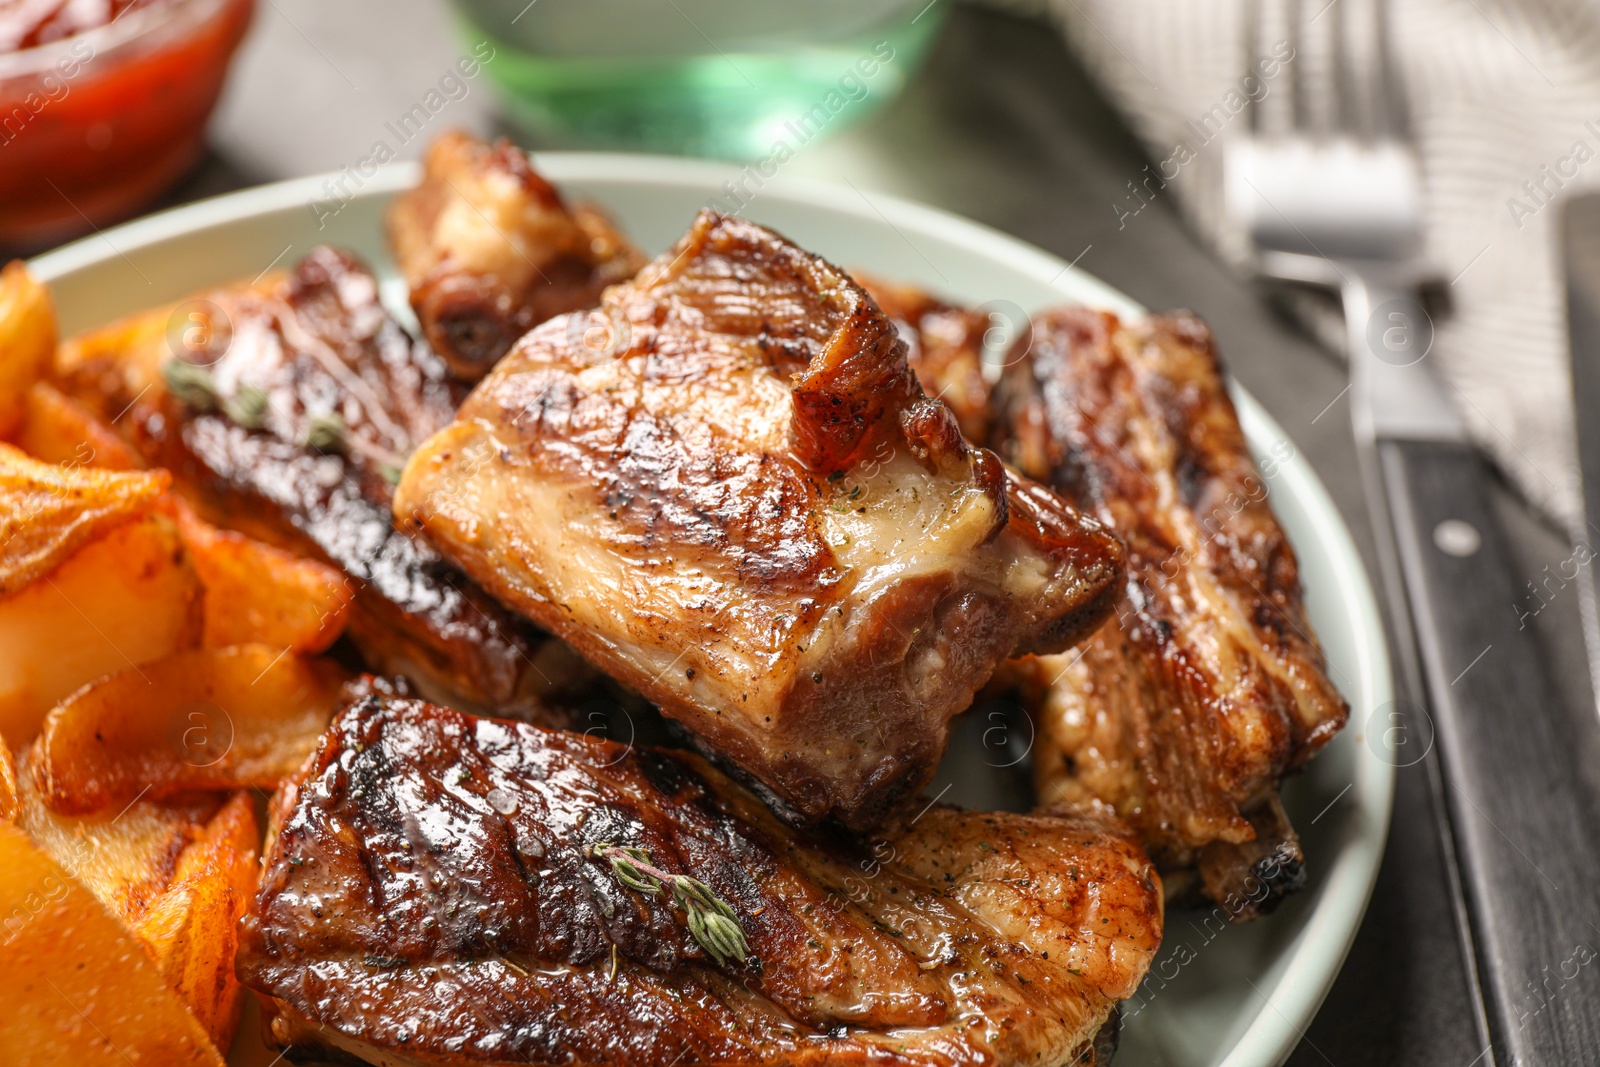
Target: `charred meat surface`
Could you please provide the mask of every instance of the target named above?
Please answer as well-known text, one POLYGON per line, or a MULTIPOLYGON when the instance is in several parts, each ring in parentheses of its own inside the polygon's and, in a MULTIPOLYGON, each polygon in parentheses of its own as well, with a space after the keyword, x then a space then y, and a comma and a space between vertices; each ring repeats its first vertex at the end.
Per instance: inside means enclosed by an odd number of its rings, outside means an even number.
POLYGON ((410 289, 412 305, 429 343, 445 360, 454 376, 477 381, 530 328, 558 314, 596 306, 604 286, 633 276, 645 260, 596 208, 580 205, 569 208, 556 190, 534 170, 525 152, 503 139, 489 145, 457 130, 441 136, 429 147, 422 184, 396 198, 388 214, 388 234, 410 289))
POLYGON ((446 694, 482 707, 507 709, 543 693, 558 673, 556 660, 578 658, 499 605, 425 542, 394 528, 390 506, 392 482, 411 447, 452 419, 462 388, 452 385, 441 362, 395 323, 380 304, 376 278, 348 253, 325 247, 312 250, 287 276, 209 293, 194 305, 205 319, 195 347, 175 357, 164 334, 147 345, 70 348, 61 371, 70 389, 115 416, 149 463, 172 469, 178 484, 214 521, 335 564, 355 579, 356 595, 350 633, 374 669, 413 676, 430 693, 446 694))
POLYGON ((596 665, 639 692, 761 783, 798 824, 832 817, 856 829, 873 826, 927 783, 945 747, 948 724, 1007 655, 1061 650, 1100 624, 1120 589, 1121 550, 1113 535, 1038 484, 1010 475, 992 452, 967 446, 948 407, 923 395, 893 326, 862 289, 836 268, 753 223, 704 212, 681 242, 584 318, 553 320, 526 336, 464 403, 455 424, 423 443, 408 463, 395 498, 396 521, 411 525, 498 598, 569 641, 596 665), (582 339, 585 320, 611 332, 603 350, 582 339))
POLYGON ((1035 661, 1040 724, 1034 764, 1042 803, 1104 801, 1134 826, 1163 868, 1198 866, 1207 894, 1220 903, 1243 892, 1238 918, 1249 918, 1302 881, 1298 843, 1276 799, 1280 778, 1300 766, 1344 725, 1349 708, 1326 674, 1326 662, 1306 619, 1295 556, 1268 503, 1268 484, 1250 456, 1206 326, 1185 312, 1126 324, 1110 313, 1067 307, 1035 317, 1030 352, 1008 369, 997 389, 997 446, 1018 468, 1055 486, 1118 532, 1128 547, 1128 575, 1118 615, 1072 656, 1035 661))
POLYGON ((241 927, 240 978, 267 996, 270 1034, 302 1056, 330 1051, 381 1064, 1059 1064, 1084 1054, 1117 1002, 1133 994, 1157 947, 1161 931, 1160 884, 1140 850, 1115 824, 1057 815, 974 814, 933 805, 903 829, 862 850, 787 828, 755 798, 692 753, 646 749, 390 698, 369 698, 339 714, 301 774, 278 792, 260 893, 241 927), (623 848, 667 877, 692 878, 723 906, 746 940, 744 958, 716 959, 705 949, 670 892, 643 893, 607 859, 623 848))
POLYGON ((908 347, 908 362, 926 393, 944 402, 956 416, 964 436, 971 442, 986 442, 990 436, 990 385, 984 374, 985 336, 992 327, 990 316, 985 312, 949 304, 913 287, 857 276, 858 280, 878 305, 895 323, 908 347))

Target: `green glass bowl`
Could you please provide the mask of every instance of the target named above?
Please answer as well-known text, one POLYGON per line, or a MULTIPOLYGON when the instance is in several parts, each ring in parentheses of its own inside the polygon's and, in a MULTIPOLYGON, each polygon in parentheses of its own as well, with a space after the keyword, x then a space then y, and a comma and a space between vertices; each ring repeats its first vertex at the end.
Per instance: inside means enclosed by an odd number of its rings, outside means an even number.
POLYGON ((461 33, 496 84, 508 118, 541 145, 633 149, 780 164, 806 144, 861 120, 898 94, 923 59, 949 0, 764 0, 676 0, 665 4, 648 0, 456 0, 461 33))

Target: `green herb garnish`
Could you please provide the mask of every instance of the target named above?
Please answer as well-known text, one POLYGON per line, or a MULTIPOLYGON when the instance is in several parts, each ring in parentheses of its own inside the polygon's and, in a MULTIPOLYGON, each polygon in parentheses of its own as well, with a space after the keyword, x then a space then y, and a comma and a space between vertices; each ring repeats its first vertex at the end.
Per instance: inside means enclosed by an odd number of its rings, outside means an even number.
POLYGON ((186 407, 198 412, 210 412, 217 407, 217 388, 214 375, 206 369, 178 359, 169 359, 162 368, 164 382, 170 394, 186 407))
POLYGON ((654 897, 670 885, 674 903, 683 909, 689 930, 695 941, 721 966, 726 966, 730 960, 745 961, 749 954, 749 945, 736 913, 704 883, 685 875, 673 874, 651 865, 649 853, 644 849, 600 843, 592 849, 595 856, 609 861, 612 873, 624 887, 654 897))
POLYGON ((163 365, 162 372, 166 387, 171 395, 187 408, 198 413, 210 413, 218 410, 233 422, 247 429, 261 429, 265 422, 269 398, 265 391, 254 385, 244 384, 233 396, 223 396, 211 370, 178 359, 170 359, 163 365))
POLYGON ((247 429, 260 429, 264 426, 268 409, 268 395, 264 390, 256 386, 247 384, 240 387, 235 395, 222 401, 222 410, 231 421, 247 429))
POLYGON ((321 451, 341 449, 346 443, 348 431, 344 419, 336 412, 329 411, 313 414, 308 418, 305 429, 303 443, 308 447, 321 451))

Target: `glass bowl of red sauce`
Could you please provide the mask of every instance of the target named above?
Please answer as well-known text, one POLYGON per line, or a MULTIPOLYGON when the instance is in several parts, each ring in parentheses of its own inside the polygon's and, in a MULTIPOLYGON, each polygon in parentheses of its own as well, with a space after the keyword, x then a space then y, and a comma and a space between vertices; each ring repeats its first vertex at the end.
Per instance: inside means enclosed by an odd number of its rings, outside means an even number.
POLYGON ((38 249, 126 217, 153 202, 195 163, 204 149, 204 126, 221 90, 229 62, 250 21, 254 0, 0 0, 0 246, 17 250, 38 249))

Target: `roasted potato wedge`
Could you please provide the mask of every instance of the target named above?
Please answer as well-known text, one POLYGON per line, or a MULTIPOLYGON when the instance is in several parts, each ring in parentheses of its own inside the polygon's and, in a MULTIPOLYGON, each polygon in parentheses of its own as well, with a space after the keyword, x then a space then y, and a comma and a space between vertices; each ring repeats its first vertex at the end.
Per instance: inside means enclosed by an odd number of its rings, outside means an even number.
POLYGON ((62 1064, 118 1064, 223 1067, 223 1060, 194 1014, 171 988, 145 946, 17 825, 0 821, 0 971, 6 975, 5 1011, 0 1012, 0 1061, 11 1067, 57 1067, 62 1064))
POLYGON ((167 471, 118 472, 86 467, 67 467, 34 459, 13 446, 0 444, 0 597, 11 595, 51 572, 86 543, 145 512, 169 487, 172 479, 167 471))
POLYGON ((8 745, 0 737, 0 820, 14 820, 18 812, 18 783, 13 755, 8 745))
POLYGON ((23 418, 15 439, 17 444, 34 458, 51 463, 119 470, 136 470, 143 466, 131 448, 116 435, 115 431, 88 407, 45 382, 38 382, 28 389, 25 397, 23 418))
POLYGON ((186 1004, 219 1049, 228 1049, 238 1020, 241 991, 233 970, 237 941, 236 926, 257 886, 259 829, 248 793, 236 793, 211 821, 204 834, 179 856, 170 886, 154 900, 131 928, 152 954, 164 978, 186 1004))
POLYGON ((46 808, 27 768, 32 754, 23 761, 18 782, 17 825, 58 865, 140 940, 171 988, 178 993, 219 1048, 226 1048, 237 1020, 240 991, 233 974, 234 926, 255 889, 258 828, 249 794, 237 793, 225 803, 215 796, 193 794, 160 802, 144 799, 85 818, 58 814, 46 808))
POLYGON ((231 531, 222 530, 198 518, 180 499, 175 506, 180 528, 205 591, 203 647, 216 648, 255 642, 299 652, 320 652, 333 643, 344 630, 355 594, 347 577, 337 569, 231 531))
POLYGON ((199 643, 201 627, 202 586, 188 559, 174 519, 154 512, 115 529, 87 545, 45 578, 0 601, 0 732, 17 745, 33 739, 46 712, 68 694, 104 674, 153 661, 199 643))
MULTIPOLYGON (((255 641, 299 651, 320 652, 332 644, 343 632, 354 596, 350 581, 336 569, 235 532, 222 530, 200 519, 182 498, 169 492, 161 503, 177 520, 192 563, 205 589, 202 644, 213 649, 255 641)), ((94 466, 117 470, 137 470, 141 464, 131 449, 89 408, 44 382, 28 390, 25 416, 17 441, 34 459, 69 467, 94 466)))
POLYGON ((57 340, 57 325, 49 290, 32 276, 21 261, 13 261, 0 270, 0 437, 11 437, 23 419, 25 394, 31 385, 45 375, 50 368, 57 340))
POLYGON ((219 796, 198 794, 162 802, 146 799, 85 817, 58 814, 47 807, 29 769, 35 756, 28 751, 18 765, 17 825, 67 873, 92 893, 110 913, 130 929, 142 920, 152 905, 172 884, 178 859, 202 836, 223 802, 219 796))
POLYGON ((30 761, 30 771, 47 804, 56 812, 81 814, 121 805, 140 795, 157 798, 195 789, 271 788, 301 765, 330 719, 345 674, 337 665, 259 643, 229 648, 185 651, 135 670, 128 669, 88 685, 57 706, 47 718, 30 761))
POLYGON ((55 353, 53 377, 68 393, 77 393, 75 386, 82 386, 91 394, 118 394, 134 396, 151 387, 159 387, 162 364, 175 354, 167 336, 178 305, 164 305, 120 319, 108 325, 81 333, 62 341, 55 353), (91 383, 111 375, 115 388, 95 390, 91 383))

